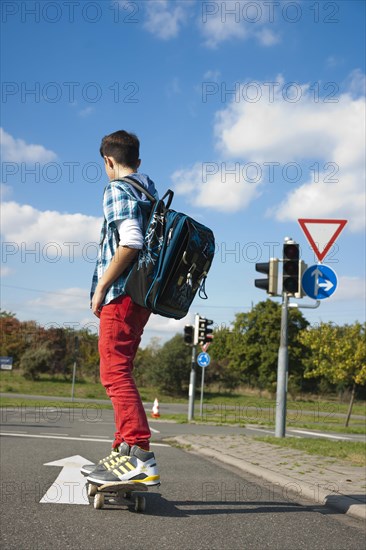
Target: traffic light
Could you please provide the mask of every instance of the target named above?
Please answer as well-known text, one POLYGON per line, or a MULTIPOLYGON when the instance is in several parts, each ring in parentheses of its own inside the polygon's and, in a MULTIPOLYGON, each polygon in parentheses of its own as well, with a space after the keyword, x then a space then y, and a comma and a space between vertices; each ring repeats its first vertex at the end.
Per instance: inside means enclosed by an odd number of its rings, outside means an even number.
POLYGON ((286 292, 289 296, 293 296, 301 290, 301 281, 300 262, 299 244, 292 241, 287 241, 283 247, 283 267, 282 286, 283 292, 286 292))
POLYGON ((194 326, 190 325, 185 325, 184 330, 184 343, 187 345, 193 346, 194 344, 194 326))
POLYGON ((197 343, 201 343, 203 344, 207 342, 210 342, 212 338, 213 329, 208 327, 213 324, 213 321, 208 319, 199 317, 198 324, 198 334, 197 343))
POLYGON ((255 266, 256 271, 268 275, 268 277, 264 279, 255 279, 255 285, 256 287, 266 291, 269 295, 277 295, 278 279, 278 264, 279 260, 276 258, 271 258, 268 262, 260 263, 256 263, 255 266))
POLYGON ((295 294, 295 298, 302 298, 307 295, 306 294, 303 289, 302 286, 302 277, 308 266, 307 265, 303 260, 299 260, 299 278, 298 289, 296 293, 295 294))

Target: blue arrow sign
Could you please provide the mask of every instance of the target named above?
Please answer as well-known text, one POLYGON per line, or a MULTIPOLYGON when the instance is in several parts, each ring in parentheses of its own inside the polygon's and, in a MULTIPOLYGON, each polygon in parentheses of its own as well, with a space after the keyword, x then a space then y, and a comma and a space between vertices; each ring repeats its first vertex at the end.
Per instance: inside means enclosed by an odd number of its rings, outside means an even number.
POLYGON ((337 276, 334 270, 327 266, 320 264, 311 266, 304 272, 302 279, 302 286, 305 293, 311 298, 319 300, 330 297, 335 291, 337 287, 337 276))
POLYGON ((203 368, 208 366, 210 363, 210 355, 206 352, 201 352, 197 357, 197 364, 201 367, 203 368))

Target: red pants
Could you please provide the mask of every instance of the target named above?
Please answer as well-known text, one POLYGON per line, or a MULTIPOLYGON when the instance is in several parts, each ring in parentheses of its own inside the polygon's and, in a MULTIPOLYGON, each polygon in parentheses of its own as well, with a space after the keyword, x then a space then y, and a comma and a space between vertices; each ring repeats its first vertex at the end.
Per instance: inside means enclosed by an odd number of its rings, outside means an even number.
POLYGON ((116 431, 113 444, 114 448, 125 441, 131 446, 136 444, 145 450, 149 450, 149 442, 151 435, 145 411, 132 374, 133 368, 133 362, 140 342, 142 333, 150 315, 148 310, 132 302, 131 298, 127 296, 121 296, 102 307, 100 318, 99 349, 100 359, 100 378, 113 405, 116 431))

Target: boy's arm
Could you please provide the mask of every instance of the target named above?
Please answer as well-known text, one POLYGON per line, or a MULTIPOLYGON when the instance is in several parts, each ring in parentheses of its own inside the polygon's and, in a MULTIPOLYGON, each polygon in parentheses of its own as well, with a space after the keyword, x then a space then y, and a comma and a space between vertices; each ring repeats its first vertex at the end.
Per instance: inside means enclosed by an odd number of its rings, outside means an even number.
POLYGON ((100 316, 101 305, 108 289, 111 285, 125 270, 135 258, 140 250, 134 248, 130 248, 126 246, 118 246, 117 250, 108 267, 99 281, 92 299, 91 307, 94 314, 98 317, 100 316))

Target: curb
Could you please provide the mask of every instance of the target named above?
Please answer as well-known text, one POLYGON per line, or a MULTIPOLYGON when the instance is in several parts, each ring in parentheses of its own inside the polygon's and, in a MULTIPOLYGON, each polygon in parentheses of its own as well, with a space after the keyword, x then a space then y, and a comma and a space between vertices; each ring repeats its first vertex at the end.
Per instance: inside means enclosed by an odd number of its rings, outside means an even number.
POLYGON ((279 484, 287 491, 284 496, 288 497, 287 493, 295 493, 296 497, 309 499, 319 505, 328 506, 357 519, 366 520, 366 505, 351 497, 337 493, 333 493, 312 484, 279 474, 260 466, 255 465, 245 460, 222 454, 212 449, 193 443, 181 436, 175 436, 173 440, 182 445, 189 445, 191 450, 206 457, 215 459, 229 465, 237 468, 252 475, 266 480, 272 483, 279 484))

